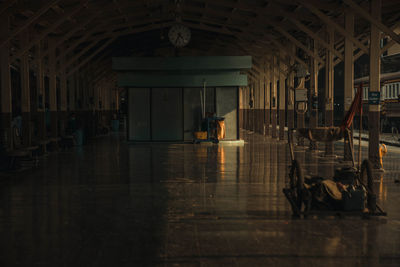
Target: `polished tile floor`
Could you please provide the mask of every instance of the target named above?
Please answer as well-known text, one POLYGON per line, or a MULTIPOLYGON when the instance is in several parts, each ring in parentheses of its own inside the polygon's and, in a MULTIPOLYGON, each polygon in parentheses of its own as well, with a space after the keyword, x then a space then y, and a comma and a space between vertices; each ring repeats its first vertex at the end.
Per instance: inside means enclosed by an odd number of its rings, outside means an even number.
MULTIPOLYGON (((383 177, 376 180, 379 202, 389 214, 386 218, 365 220, 357 217, 343 218, 311 218, 304 220, 292 219, 289 205, 281 191, 287 181, 289 158, 287 145, 255 134, 244 133, 246 144, 242 146, 226 145, 161 144, 129 144, 119 135, 95 139, 84 147, 51 154, 36 169, 12 173, 0 174, 0 266, 400 266, 400 185, 394 181, 400 177, 400 149, 390 148, 384 163, 386 171, 383 177)), ((296 148, 296 156, 303 164, 309 174, 332 175, 336 161, 327 160, 318 153, 312 153, 302 148, 296 148)), ((342 148, 340 142, 336 147, 338 155, 342 148)), ((363 147, 365 156, 367 147, 363 147)))

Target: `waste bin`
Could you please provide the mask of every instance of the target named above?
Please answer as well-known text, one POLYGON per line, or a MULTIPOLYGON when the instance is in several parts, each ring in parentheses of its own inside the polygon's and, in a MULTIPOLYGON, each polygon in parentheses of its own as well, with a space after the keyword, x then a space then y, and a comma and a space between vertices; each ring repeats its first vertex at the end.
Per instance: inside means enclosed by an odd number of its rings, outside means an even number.
POLYGON ((116 120, 112 120, 111 123, 112 127, 112 131, 117 132, 115 131, 119 131, 119 120, 115 119, 116 120))
POLYGON ((82 129, 78 129, 78 131, 77 129, 75 133, 76 145, 78 146, 82 146, 84 141, 84 134, 82 129))

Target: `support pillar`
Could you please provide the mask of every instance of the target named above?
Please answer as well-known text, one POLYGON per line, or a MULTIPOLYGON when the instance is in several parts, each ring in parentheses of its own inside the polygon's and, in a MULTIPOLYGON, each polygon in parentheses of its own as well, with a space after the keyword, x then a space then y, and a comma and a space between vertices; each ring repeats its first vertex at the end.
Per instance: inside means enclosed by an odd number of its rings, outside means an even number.
POLYGON ((272 58, 271 63, 271 83, 272 81, 271 90, 271 99, 272 103, 271 108, 271 123, 272 127, 271 130, 271 134, 272 138, 278 138, 277 131, 277 83, 276 74, 277 76, 277 57, 273 55, 272 58))
MULTIPOLYGON (((310 114, 309 128, 316 128, 318 125, 318 72, 319 70, 318 65, 318 61, 314 58, 313 57, 311 61, 310 72, 311 76, 310 79, 310 102, 309 106, 310 114)), ((310 150, 317 150, 317 143, 312 141, 310 143, 310 150)), ((313 54, 318 54, 317 45, 317 43, 314 39, 313 44, 314 48, 313 48, 315 53, 313 54)))
MULTIPOLYGON (((105 91, 105 103, 106 113, 105 122, 107 127, 110 127, 111 125, 111 115, 112 117, 111 110, 111 89, 112 83, 110 82, 106 84, 105 91)), ((258 125, 258 122, 257 123, 258 125)))
POLYGON ((96 116, 95 101, 94 103, 95 95, 95 83, 94 81, 96 77, 95 76, 94 77, 95 69, 93 65, 89 65, 89 77, 88 75, 89 83, 89 105, 91 121, 90 124, 90 131, 92 136, 94 136, 96 133, 96 126, 95 122, 97 117, 96 116))
MULTIPOLYGON (((374 169, 380 168, 379 154, 380 128, 380 108, 379 104, 369 104, 368 124, 369 136, 369 159, 374 169)), ((370 59, 369 92, 380 92, 380 31, 375 25, 371 23, 370 48, 370 59)), ((371 16, 380 22, 381 19, 381 0, 371 0, 371 16)))
POLYGON ((50 123, 50 135, 53 139, 58 137, 58 125, 57 102, 57 90, 56 67, 56 48, 53 44, 53 40, 50 40, 49 43, 49 79, 49 101, 50 123))
POLYGON ((115 93, 115 109, 118 114, 119 110, 119 100, 120 102, 119 97, 120 89, 121 88, 117 87, 115 93))
POLYGON ((244 110, 243 114, 244 118, 243 125, 243 129, 247 130, 248 122, 248 86, 247 86, 243 88, 243 110, 244 110))
POLYGON ((68 116, 67 109, 67 76, 65 70, 63 70, 60 74, 60 95, 59 93, 60 99, 60 109, 58 113, 58 117, 60 122, 60 135, 62 136, 66 134, 65 132, 67 125, 68 116))
MULTIPOLYGON (((21 80, 21 106, 22 128, 22 142, 24 146, 31 146, 31 119, 30 96, 30 79, 29 74, 30 70, 29 65, 29 56, 26 52, 21 59, 21 76, 20 74, 21 80)), ((23 44, 25 45, 29 42, 28 35, 24 33, 23 37, 23 44)))
MULTIPOLYGON (((0 151, 12 149, 12 134, 11 127, 12 105, 11 87, 10 66, 10 45, 8 41, 0 50, 0 60, 1 82, 1 102, 0 125, 0 151)), ((4 15, 1 20, 3 21, 0 26, 1 32, 1 36, 6 37, 9 33, 9 27, 10 21, 8 15, 4 15)))
POLYGON ((45 114, 45 98, 46 100, 45 93, 44 81, 43 66, 43 60, 41 59, 42 47, 40 41, 38 45, 36 48, 36 54, 37 74, 36 72, 37 78, 37 120, 38 138, 41 140, 45 140, 47 137, 46 121, 45 114))
MULTIPOLYGON (((295 74, 293 70, 288 74, 287 85, 288 85, 287 108, 287 124, 288 130, 293 129, 294 127, 294 100, 294 76, 295 74)), ((289 60, 289 65, 292 66, 294 65, 294 57, 290 55, 289 60)), ((295 46, 292 46, 292 49, 294 53, 295 51, 295 46)))
POLYGON ((257 78, 256 78, 254 82, 254 87, 253 85, 254 91, 254 107, 253 112, 254 122, 254 126, 253 128, 255 133, 258 133, 259 131, 259 124, 258 111, 260 102, 259 95, 259 82, 257 78))
MULTIPOLYGON (((238 125, 239 129, 243 129, 243 88, 241 87, 238 88, 239 100, 239 114, 238 125)), ((239 131, 239 139, 242 139, 241 131, 239 131)), ((94 92, 93 90, 93 100, 94 98, 95 90, 94 92)), ((94 110, 95 112, 95 109, 94 110)))
MULTIPOLYGON (((100 99, 99 94, 99 90, 98 85, 95 85, 93 90, 94 104, 94 122, 95 122, 94 126, 95 130, 99 121, 99 107, 100 109, 99 103, 100 99)), ((95 134, 97 134, 96 132, 95 134)))
POLYGON ((76 74, 70 76, 68 92, 69 92, 68 97, 69 95, 69 105, 68 110, 71 112, 75 112, 76 110, 76 82, 77 84, 76 74))
POLYGON ((284 140, 285 135, 285 131, 286 113, 285 115, 286 110, 285 106, 286 102, 285 89, 285 76, 283 72, 282 71, 284 68, 284 63, 281 59, 285 56, 283 55, 282 54, 279 60, 279 140, 284 140))
POLYGON ((255 131, 254 122, 255 122, 254 118, 255 100, 255 94, 254 85, 254 81, 252 81, 252 82, 249 89, 250 89, 250 100, 252 104, 249 108, 250 113, 249 118, 250 116, 249 126, 249 130, 253 132, 255 131))
POLYGON ((92 121, 91 114, 88 104, 88 94, 89 90, 88 81, 88 76, 89 74, 87 69, 82 69, 81 81, 82 99, 82 112, 84 120, 83 126, 85 134, 88 138, 93 136, 91 124, 91 119, 92 121))
MULTIPOLYGON (((344 68, 344 110, 343 119, 350 108, 352 101, 354 97, 354 73, 353 50, 353 43, 346 36, 345 41, 344 68)), ((354 13, 349 10, 345 10, 345 27, 346 31, 350 36, 354 36, 354 13)), ((344 142, 345 142, 344 149, 344 161, 350 161, 354 156, 351 151, 354 149, 353 142, 350 142, 349 138, 345 137, 344 142)), ((353 138, 353 126, 349 126, 351 127, 350 131, 351 139, 353 138)))
POLYGON ((259 98, 258 102, 259 102, 257 113, 258 127, 258 132, 259 134, 263 134, 264 132, 264 82, 263 73, 260 73, 260 74, 259 78, 257 82, 258 86, 259 98))
POLYGON ((270 110, 271 106, 270 99, 271 92, 270 81, 270 63, 265 61, 264 64, 264 74, 265 72, 264 79, 264 88, 265 92, 264 97, 265 97, 264 102, 265 103, 264 108, 264 121, 265 135, 268 136, 270 135, 270 110))
MULTIPOLYGON (((330 50, 326 49, 325 68, 325 126, 329 127, 334 126, 334 69, 333 54, 330 50)), ((334 49, 334 32, 333 27, 327 26, 327 42, 332 49, 334 49)), ((326 142, 325 145, 325 155, 330 156, 334 154, 334 149, 333 142, 326 142)))

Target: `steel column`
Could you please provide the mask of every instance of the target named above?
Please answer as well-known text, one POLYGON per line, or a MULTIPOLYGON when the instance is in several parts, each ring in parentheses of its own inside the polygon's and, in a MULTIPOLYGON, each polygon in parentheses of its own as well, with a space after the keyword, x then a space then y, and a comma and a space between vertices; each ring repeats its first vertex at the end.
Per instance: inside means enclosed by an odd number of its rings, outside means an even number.
MULTIPOLYGON (((369 159, 372 164, 373 168, 380 169, 379 153, 380 131, 380 108, 379 104, 369 104, 368 124, 369 138, 369 159)), ((370 49, 370 59, 369 92, 380 92, 380 30, 371 22, 370 49)), ((379 21, 381 20, 381 8, 382 0, 371 0, 370 7, 372 17, 379 21)))
MULTIPOLYGON (((353 43, 346 37, 344 42, 345 46, 345 52, 344 65, 344 111, 343 118, 351 106, 352 101, 354 97, 354 73, 353 50, 353 43)), ((346 32, 350 35, 354 36, 354 13, 348 10, 345 13, 345 26, 346 32)), ((351 161, 352 157, 353 157, 352 152, 354 147, 349 147, 354 145, 346 137, 344 141, 345 142, 344 149, 344 161, 351 161)), ((351 126, 351 139, 353 136, 353 126, 351 126)))

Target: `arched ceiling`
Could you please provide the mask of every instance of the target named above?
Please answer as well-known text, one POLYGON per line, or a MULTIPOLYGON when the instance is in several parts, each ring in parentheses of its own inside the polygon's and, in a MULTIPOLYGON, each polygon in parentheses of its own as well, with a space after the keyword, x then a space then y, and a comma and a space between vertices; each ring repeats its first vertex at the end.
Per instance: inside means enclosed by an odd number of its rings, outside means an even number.
MULTIPOLYGON (((32 59, 39 57, 46 61, 49 53, 55 46, 60 68, 70 73, 74 72, 89 63, 108 64, 112 56, 156 56, 185 55, 252 55, 256 63, 268 54, 278 52, 289 53, 293 50, 297 61, 304 64, 311 57, 317 58, 322 64, 325 51, 329 45, 326 41, 326 26, 334 28, 334 53, 336 62, 343 60, 344 26, 344 13, 349 10, 355 13, 355 33, 351 40, 355 45, 355 57, 367 52, 370 23, 368 19, 369 1, 351 0, 223 0, 47 0, 6 0, 0 2, 0 12, 3 22, 9 18, 10 27, 8 33, 2 35, 0 46, 11 43, 11 63, 17 65, 21 56, 26 53, 30 54, 32 59), (192 39, 188 46, 177 50, 169 43, 167 35, 169 27, 178 22, 184 24, 192 30, 192 39), (312 40, 318 41, 317 53, 312 50, 312 40), (295 45, 297 50, 290 49, 290 45, 295 45), (41 44, 40 54, 38 48, 41 44)), ((399 26, 400 10, 400 0, 382 0, 382 17, 381 24, 390 30, 399 26)), ((384 31, 387 36, 391 32, 384 31)))

